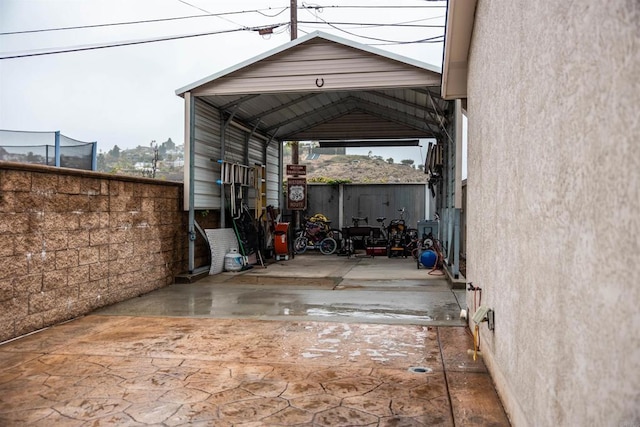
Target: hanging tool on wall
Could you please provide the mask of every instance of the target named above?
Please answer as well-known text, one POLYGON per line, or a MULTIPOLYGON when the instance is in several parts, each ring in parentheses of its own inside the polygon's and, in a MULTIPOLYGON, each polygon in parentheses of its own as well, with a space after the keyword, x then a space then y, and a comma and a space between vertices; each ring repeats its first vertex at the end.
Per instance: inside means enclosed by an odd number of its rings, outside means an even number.
POLYGON ((254 218, 249 209, 248 202, 248 191, 252 187, 257 197, 261 193, 263 182, 265 187, 264 192, 266 198, 266 180, 264 180, 264 167, 259 165, 252 167, 222 160, 216 160, 220 165, 220 178, 217 182, 226 196, 226 188, 229 187, 229 208, 235 233, 239 244, 240 252, 243 257, 245 268, 251 268, 251 264, 259 263, 265 268, 260 246, 260 229, 259 218, 263 210, 262 205, 257 206, 254 218), (259 172, 255 170, 261 168, 259 172))
POLYGON ((266 268, 259 245, 259 232, 256 227, 255 222, 246 204, 242 204, 238 218, 233 218, 233 226, 239 245, 241 254, 244 260, 245 268, 251 268, 252 264, 260 263, 262 267, 266 268))
POLYGON ((242 209, 242 205, 245 201, 245 189, 254 184, 254 168, 236 163, 233 163, 222 160, 216 160, 220 165, 220 178, 217 183, 223 186, 222 191, 226 191, 225 188, 229 186, 230 200, 230 211, 233 218, 239 218, 242 209))
POLYGON ((254 202, 255 210, 255 218, 260 219, 263 215, 266 209, 267 196, 266 169, 264 165, 259 164, 255 164, 253 168, 253 184, 255 203, 254 202))

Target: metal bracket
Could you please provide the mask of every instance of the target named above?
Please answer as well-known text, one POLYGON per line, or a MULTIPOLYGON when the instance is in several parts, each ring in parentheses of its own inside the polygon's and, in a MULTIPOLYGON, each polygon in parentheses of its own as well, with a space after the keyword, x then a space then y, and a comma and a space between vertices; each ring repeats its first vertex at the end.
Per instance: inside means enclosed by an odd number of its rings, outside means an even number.
POLYGON ((488 328, 490 331, 494 331, 495 329, 495 311, 490 309, 487 313, 486 316, 488 324, 488 328))

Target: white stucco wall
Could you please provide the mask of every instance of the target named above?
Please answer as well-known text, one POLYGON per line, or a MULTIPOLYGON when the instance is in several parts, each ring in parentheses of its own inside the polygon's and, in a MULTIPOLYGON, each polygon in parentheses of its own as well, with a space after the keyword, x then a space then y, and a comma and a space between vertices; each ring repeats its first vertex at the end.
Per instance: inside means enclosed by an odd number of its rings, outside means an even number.
MULTIPOLYGON (((640 4, 637 0, 579 1, 479 0, 471 46, 468 95, 468 246, 467 279, 483 289, 482 303, 495 309, 496 329, 492 334, 483 323, 481 330, 481 347, 507 409, 515 426, 639 426, 640 418, 640 4)), ((473 294, 468 292, 467 304, 473 308, 473 294)))

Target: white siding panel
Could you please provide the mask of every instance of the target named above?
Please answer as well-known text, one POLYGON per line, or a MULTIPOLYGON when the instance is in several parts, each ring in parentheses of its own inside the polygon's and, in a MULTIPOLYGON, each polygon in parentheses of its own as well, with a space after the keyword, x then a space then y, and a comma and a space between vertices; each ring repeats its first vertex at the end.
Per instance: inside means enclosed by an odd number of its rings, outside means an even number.
POLYGON ((267 93, 303 91, 307 92, 337 90, 412 87, 437 86, 440 82, 440 77, 432 73, 428 75, 424 72, 420 73, 407 73, 403 71, 391 71, 391 72, 340 74, 327 74, 284 76, 253 78, 222 78, 209 85, 196 89, 197 95, 202 96, 210 95, 267 93), (320 89, 316 83, 323 84, 320 89))
POLYGON ((279 173, 279 148, 280 142, 276 141, 272 141, 270 145, 267 148, 267 161, 266 165, 267 175, 267 205, 271 205, 277 208, 279 207, 279 194, 281 190, 281 185, 279 173))
POLYGON ((233 126, 227 126, 227 130, 225 136, 225 144, 224 157, 226 161, 245 165, 245 140, 246 136, 245 132, 233 126))
MULTIPOLYGON (((258 164, 260 165, 265 164, 264 153, 264 144, 266 143, 264 139, 254 134, 247 143, 250 132, 234 124, 230 124, 227 128, 225 136, 225 143, 224 158, 226 161, 252 167, 258 164)), ((244 189, 247 204, 251 208, 255 208, 255 191, 253 187, 249 186, 244 189)), ((277 149, 276 151, 275 164, 272 168, 277 170, 278 164, 277 149)), ((274 184, 269 185, 269 179, 267 179, 268 194, 270 187, 275 187, 274 184)))
POLYGON ((291 61, 326 60, 349 58, 371 56, 371 54, 350 47, 337 44, 330 44, 322 42, 320 43, 307 43, 303 45, 292 48, 278 55, 268 58, 263 62, 270 61, 286 62, 291 61))
POLYGON ((196 98, 195 125, 194 193, 194 205, 195 209, 220 209, 220 187, 216 184, 216 180, 220 178, 220 167, 218 163, 211 160, 220 158, 219 128, 220 130, 219 114, 216 109, 196 98))
POLYGON ((306 43, 268 58, 194 89, 194 93, 198 95, 228 94, 269 93, 276 91, 320 90, 316 85, 316 79, 323 78, 325 83, 321 90, 334 89, 401 87, 422 86, 440 86, 440 74, 414 66, 334 43, 306 43))
POLYGON ((348 58, 346 59, 335 59, 319 61, 315 60, 279 63, 267 62, 240 72, 232 76, 222 78, 219 80, 238 78, 259 78, 267 76, 276 77, 287 77, 297 75, 310 75, 355 74, 398 71, 403 72, 412 72, 403 64, 391 61, 382 61, 375 58, 348 58))

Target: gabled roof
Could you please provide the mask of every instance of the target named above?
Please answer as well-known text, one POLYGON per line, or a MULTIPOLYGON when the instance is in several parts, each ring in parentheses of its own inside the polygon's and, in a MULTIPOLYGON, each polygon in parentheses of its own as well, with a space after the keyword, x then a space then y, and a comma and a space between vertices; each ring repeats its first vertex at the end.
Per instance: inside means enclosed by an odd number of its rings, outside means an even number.
POLYGON ((270 57, 286 51, 296 46, 306 43, 310 40, 315 39, 322 39, 370 53, 374 55, 410 65, 430 71, 434 73, 441 73, 440 67, 396 54, 373 47, 358 43, 348 39, 319 31, 315 31, 275 48, 241 62, 176 90, 176 94, 181 95, 200 86, 257 63, 270 57))
POLYGON ((197 81, 177 90, 176 94, 181 96, 188 92, 220 110, 234 112, 234 118, 267 135, 274 135, 281 140, 396 138, 431 138, 440 132, 440 124, 446 104, 438 97, 441 78, 438 67, 325 33, 315 32, 197 81))

